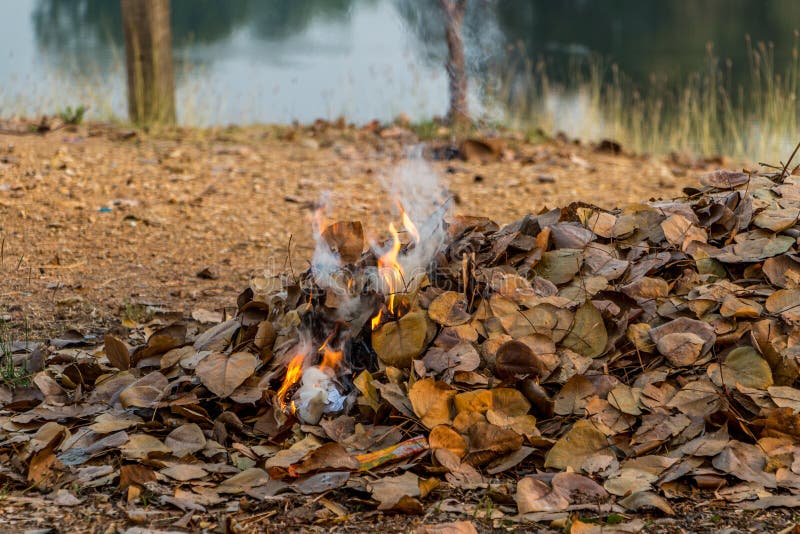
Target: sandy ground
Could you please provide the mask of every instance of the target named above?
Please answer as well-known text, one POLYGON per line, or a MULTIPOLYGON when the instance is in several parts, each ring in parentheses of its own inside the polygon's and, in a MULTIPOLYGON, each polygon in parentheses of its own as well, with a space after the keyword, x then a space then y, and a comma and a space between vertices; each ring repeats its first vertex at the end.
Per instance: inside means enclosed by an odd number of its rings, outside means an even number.
MULTIPOLYGON (((376 239, 383 239, 393 202, 382 186, 405 160, 408 146, 420 141, 408 132, 395 129, 380 132, 320 125, 307 128, 241 128, 209 131, 174 131, 155 136, 96 124, 39 135, 0 135, 0 327, 11 340, 40 339, 74 328, 84 334, 103 331, 127 317, 139 321, 155 310, 187 314, 199 309, 232 313, 235 299, 253 273, 304 270, 312 253, 311 212, 325 195, 330 195, 331 219, 363 220, 376 239)), ((653 197, 677 196, 683 186, 693 184, 704 166, 680 164, 672 159, 617 156, 569 143, 552 141, 533 144, 507 139, 501 161, 432 160, 431 167, 455 198, 455 213, 487 216, 499 222, 512 221, 523 214, 580 200, 611 208, 653 197)), ((448 144, 444 141, 428 142, 426 153, 448 144)))

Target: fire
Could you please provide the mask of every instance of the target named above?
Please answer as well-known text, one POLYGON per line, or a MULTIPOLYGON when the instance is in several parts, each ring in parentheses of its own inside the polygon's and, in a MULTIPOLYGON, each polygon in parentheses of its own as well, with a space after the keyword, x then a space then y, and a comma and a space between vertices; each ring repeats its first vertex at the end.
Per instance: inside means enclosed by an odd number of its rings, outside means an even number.
POLYGON ((392 238, 392 244, 388 251, 381 256, 378 260, 379 273, 384 282, 384 287, 389 296, 388 307, 390 312, 395 313, 395 297, 403 282, 403 269, 397 260, 401 248, 401 244, 398 233, 393 223, 389 223, 389 228, 392 238))
POLYGON ((420 239, 420 235, 418 230, 415 224, 410 219, 405 211, 401 206, 400 208, 402 216, 403 225, 406 230, 412 237, 414 243, 419 243, 420 239))
MULTIPOLYGON (((302 376, 302 369, 304 361, 304 354, 298 354, 292 359, 287 367, 286 376, 280 388, 277 393, 277 397, 281 407, 284 411, 287 406, 286 396, 290 388, 299 381, 302 376)), ((294 406, 292 402, 292 411, 294 411, 294 406)))
POLYGON ((379 310, 377 314, 371 320, 371 330, 375 331, 380 324, 380 323, 382 316, 382 310, 379 310))
POLYGON ((335 351, 331 349, 326 345, 321 348, 323 351, 323 357, 319 367, 322 369, 328 368, 334 370, 337 368, 343 357, 343 353, 340 351, 335 351))
MULTIPOLYGON (((378 258, 378 270, 383 283, 383 288, 388 298, 387 307, 390 313, 397 316, 399 304, 397 294, 401 292, 404 281, 404 270, 398 259, 401 248, 401 243, 398 231, 393 223, 389 223, 389 230, 392 237, 392 243, 389 249, 378 258)), ((414 243, 420 243, 420 234, 417 228, 404 209, 398 201, 398 206, 405 231, 410 235, 414 243)), ((371 323, 372 331, 379 327, 382 316, 382 310, 379 310, 378 314, 372 318, 371 323)))

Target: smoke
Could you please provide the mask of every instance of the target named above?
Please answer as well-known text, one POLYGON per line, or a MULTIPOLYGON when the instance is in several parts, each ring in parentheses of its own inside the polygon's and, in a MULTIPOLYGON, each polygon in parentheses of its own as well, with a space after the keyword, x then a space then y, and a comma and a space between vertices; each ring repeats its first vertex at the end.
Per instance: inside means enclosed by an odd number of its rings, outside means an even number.
MULTIPOLYGON (((389 174, 382 176, 381 181, 384 188, 394 200, 398 218, 402 215, 400 210, 404 210, 419 233, 419 239, 412 239, 412 244, 399 254, 397 261, 401 265, 406 281, 411 280, 417 275, 425 272, 433 259, 445 243, 444 221, 451 204, 448 192, 441 184, 435 169, 422 157, 422 144, 409 148, 406 158, 389 174)), ((386 251, 376 250, 373 245, 373 250, 379 255, 386 251)))

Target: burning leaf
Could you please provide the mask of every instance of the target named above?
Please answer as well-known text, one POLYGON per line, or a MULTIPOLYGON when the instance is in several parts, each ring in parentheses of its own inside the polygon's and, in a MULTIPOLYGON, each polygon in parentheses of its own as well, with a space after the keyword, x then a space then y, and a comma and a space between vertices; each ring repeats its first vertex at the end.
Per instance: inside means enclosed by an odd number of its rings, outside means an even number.
POLYGON ((401 368, 407 368, 411 365, 411 361, 422 353, 425 345, 428 328, 428 324, 425 312, 420 311, 410 313, 402 317, 397 321, 389 322, 372 332, 372 346, 382 361, 386 364, 401 368))
POLYGON ((426 427, 431 428, 441 424, 449 424, 451 420, 452 400, 456 393, 448 384, 430 379, 423 379, 416 381, 409 391, 408 395, 415 413, 426 427))
POLYGON ((197 366, 196 373, 204 385, 214 394, 223 398, 232 394, 246 379, 252 375, 259 362, 252 354, 244 352, 237 352, 228 356, 221 353, 212 353, 202 360, 197 366))

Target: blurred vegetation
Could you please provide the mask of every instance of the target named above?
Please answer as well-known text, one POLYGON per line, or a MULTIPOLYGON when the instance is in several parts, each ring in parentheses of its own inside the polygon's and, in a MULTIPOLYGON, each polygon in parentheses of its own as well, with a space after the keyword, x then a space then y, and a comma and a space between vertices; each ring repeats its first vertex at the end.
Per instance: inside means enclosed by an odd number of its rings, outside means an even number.
MULTIPOLYGON (((464 26, 471 83, 483 102, 486 117, 526 131, 542 128, 552 133, 560 129, 583 139, 616 138, 628 149, 639 152, 685 151, 700 154, 772 157, 794 143, 800 115, 797 48, 793 31, 800 26, 800 0, 470 0, 464 26)), ((424 64, 443 65, 447 53, 439 0, 172 0, 172 31, 179 76, 198 65, 181 66, 181 50, 228 40, 241 31, 263 42, 286 42, 319 20, 347 22, 354 8, 386 1, 392 5, 424 64)), ((122 45, 120 5, 117 0, 38 0, 33 14, 37 45, 61 68, 76 68, 97 78, 118 68, 122 45)), ((435 129, 421 127, 426 136, 435 129)))

